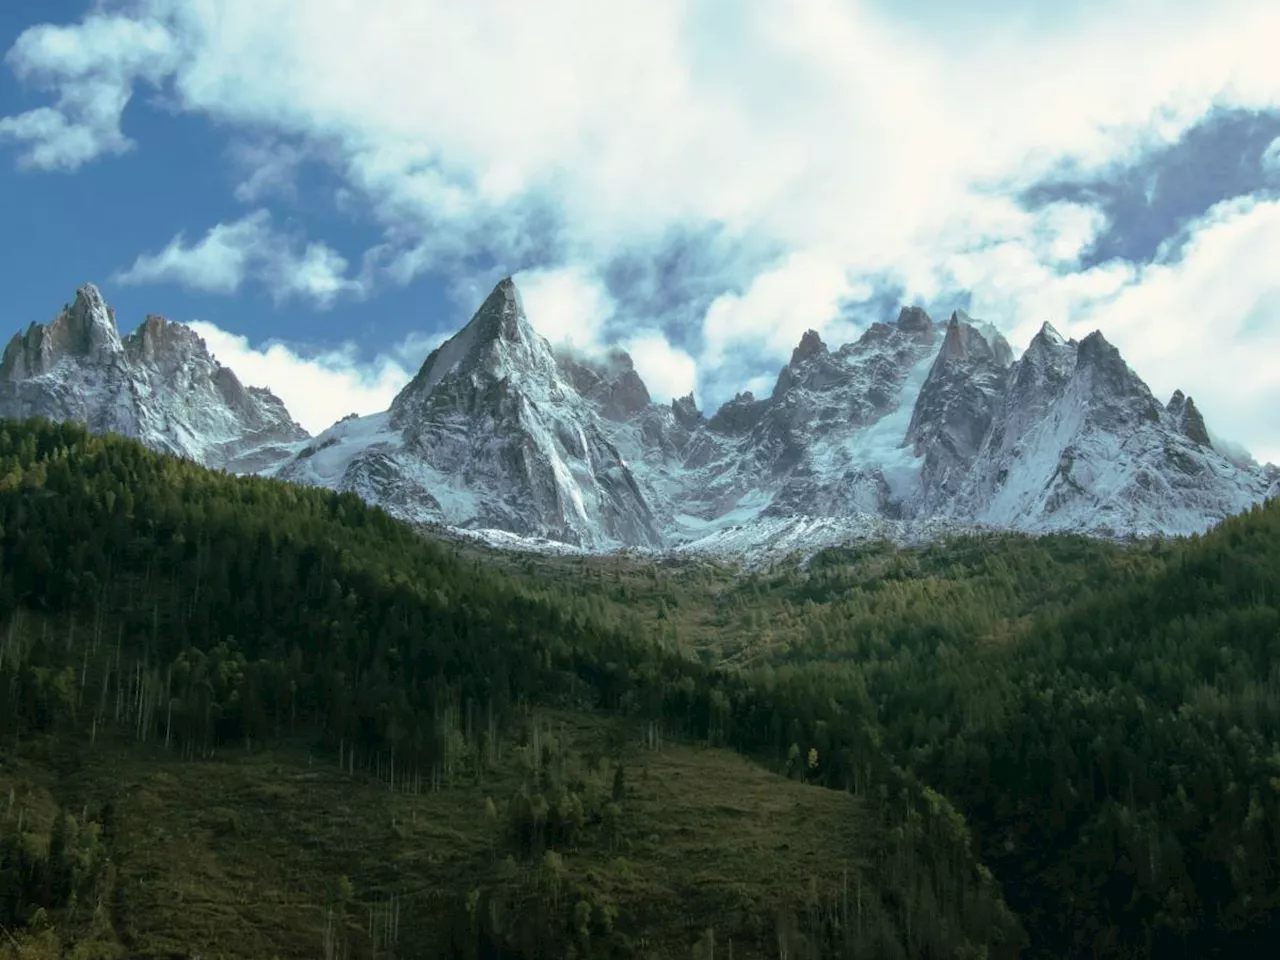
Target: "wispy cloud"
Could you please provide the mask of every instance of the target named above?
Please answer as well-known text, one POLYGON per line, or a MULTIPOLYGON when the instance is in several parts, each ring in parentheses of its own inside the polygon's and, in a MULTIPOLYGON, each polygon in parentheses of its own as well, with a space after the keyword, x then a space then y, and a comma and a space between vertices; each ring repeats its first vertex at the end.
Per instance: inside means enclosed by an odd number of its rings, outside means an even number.
POLYGON ((134 145, 120 127, 122 114, 137 80, 157 82, 170 74, 177 64, 177 46, 169 31, 151 19, 91 14, 73 28, 41 24, 22 33, 6 56, 6 61, 19 79, 39 87, 57 90, 56 106, 38 108, 16 116, 0 118, 0 139, 8 138, 26 145, 18 160, 24 166, 50 170, 72 170, 100 156, 126 153, 134 145))
POLYGON ((1262 163, 1265 168, 1274 173, 1280 174, 1280 137, 1275 138, 1264 151, 1262 155, 1262 163))
MULTIPOLYGON (((130 18, 95 16, 53 35, 29 30, 9 54, 21 77, 54 89, 57 120, 36 111, 1 123, 26 125, 27 163, 41 146, 81 162, 122 144, 121 111, 135 82, 161 83, 174 106, 209 117, 238 134, 301 150, 323 144, 323 162, 340 181, 343 210, 370 219, 383 234, 359 274, 366 288, 444 269, 468 275, 524 271, 531 277, 571 277, 578 291, 604 281, 611 301, 586 308, 564 290, 530 315, 536 326, 619 341, 659 334, 697 359, 699 383, 711 404, 782 363, 806 326, 834 341, 853 331, 842 305, 892 288, 911 301, 956 295, 1017 336, 1044 321, 1105 326, 1147 376, 1138 315, 1115 308, 1160 284, 1223 304, 1265 303, 1269 279, 1253 272, 1201 273, 1208 250, 1225 241, 1211 217, 1187 226, 1189 249, 1144 272, 1124 261, 1086 264, 1082 255, 1109 223, 1087 197, 1028 212, 1022 202, 1028 188, 1068 167, 1082 181, 1109 173, 1176 142, 1215 108, 1280 109, 1273 37, 1280 35, 1280 7, 1271 0, 1196 0, 912 5, 834 0, 618 0, 614 2, 393 0, 132 0, 130 18), (662 262, 679 236, 706 237, 712 253, 639 277, 654 290, 633 298, 617 290, 620 263, 662 262), (695 290, 700 314, 684 317, 661 292, 695 290), (84 110, 90 75, 105 92, 100 109, 84 110), (92 52, 110 21, 115 54, 92 52), (56 53, 53 39, 87 59, 56 53)), ((316 298, 353 290, 332 250, 290 254, 301 287, 275 279, 278 289, 316 298)), ((1231 340, 1205 334, 1184 384, 1210 412, 1219 385, 1208 372, 1233 358, 1231 340)), ((249 203, 284 185, 293 160, 285 150, 239 184, 249 203)), ((1206 314, 1172 307, 1177 328, 1204 332, 1206 314)), ((1251 419, 1249 442, 1280 437, 1251 419)), ((260 260, 248 259, 239 276, 265 277, 260 260)))
POLYGON ((306 157, 305 149, 294 144, 267 140, 234 142, 229 152, 231 160, 244 177, 234 190, 235 199, 252 204, 274 194, 292 198, 296 195, 296 175, 298 168, 306 157))
POLYGON ((363 287, 360 281, 346 276, 348 263, 342 256, 321 242, 311 242, 298 252, 296 239, 274 229, 269 211, 259 210, 239 220, 214 226, 199 240, 190 244, 180 232, 159 253, 142 253, 129 268, 120 272, 112 279, 123 284, 172 283, 210 293, 228 294, 236 292, 248 278, 264 283, 277 303, 295 297, 308 300, 320 307, 328 306, 341 294, 361 295, 363 287))

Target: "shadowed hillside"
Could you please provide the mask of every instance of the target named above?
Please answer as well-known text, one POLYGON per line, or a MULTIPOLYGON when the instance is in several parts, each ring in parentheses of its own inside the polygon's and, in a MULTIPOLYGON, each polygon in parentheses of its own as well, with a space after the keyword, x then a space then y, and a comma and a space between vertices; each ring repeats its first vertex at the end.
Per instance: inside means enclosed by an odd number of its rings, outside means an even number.
POLYGON ((122 440, 35 421, 0 428, 0 603, 0 733, 7 748, 0 776, 9 798, 0 828, 0 898, 5 950, 16 956, 681 956, 733 949, 737 956, 932 956, 1013 954, 1023 937, 990 875, 974 861, 965 824, 945 800, 887 758, 873 729, 851 715, 819 753, 781 742, 809 722, 806 709, 690 659, 571 597, 576 585, 555 576, 527 584, 427 540, 352 497, 214 473, 122 440), (778 775, 733 755, 788 755, 778 775))

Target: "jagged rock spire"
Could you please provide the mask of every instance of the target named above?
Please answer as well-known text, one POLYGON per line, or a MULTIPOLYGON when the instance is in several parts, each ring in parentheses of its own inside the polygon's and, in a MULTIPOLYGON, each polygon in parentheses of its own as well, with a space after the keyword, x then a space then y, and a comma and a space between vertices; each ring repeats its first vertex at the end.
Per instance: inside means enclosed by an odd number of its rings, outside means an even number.
POLYGON ((687 430, 694 430, 704 422, 704 416, 697 406, 693 391, 685 396, 671 400, 671 406, 673 414, 678 423, 687 430))
POLYGON ((897 320, 897 326, 905 332, 918 334, 932 331, 933 322, 924 309, 918 306, 902 307, 897 320))
POLYGON ((790 365, 795 366, 819 354, 827 352, 827 348, 817 330, 809 329, 803 335, 799 344, 793 351, 790 360, 790 365))
POLYGON ((446 379, 457 384, 460 378, 469 381, 468 391, 478 388, 481 381, 492 382, 513 378, 520 380, 524 389, 540 392, 550 388, 556 380, 557 362, 549 344, 537 334, 529 322, 518 290, 512 278, 508 277, 498 283, 465 327, 429 355, 415 376, 394 399, 391 408, 392 421, 401 426, 418 420, 428 399, 446 379))
POLYGON ((0 412, 7 416, 37 416, 85 423, 93 432, 113 432, 137 438, 150 447, 187 457, 214 468, 257 470, 277 463, 290 455, 289 445, 308 436, 292 419, 281 401, 266 389, 245 388, 231 370, 217 363, 191 328, 150 315, 133 335, 121 339, 113 312, 96 286, 88 282, 78 289, 74 299, 48 324, 35 324, 12 339, 0 363, 0 412))
POLYGON ((121 353, 123 348, 112 311, 95 285, 88 282, 79 288, 72 303, 65 306, 59 315, 47 324, 32 323, 25 333, 17 334, 11 339, 0 362, 0 379, 16 380, 47 373, 66 357, 83 358, 99 362, 121 353))
POLYGON ((1181 390, 1175 390, 1165 409, 1172 415, 1184 435, 1201 446, 1213 447, 1203 417, 1191 397, 1184 395, 1181 390))

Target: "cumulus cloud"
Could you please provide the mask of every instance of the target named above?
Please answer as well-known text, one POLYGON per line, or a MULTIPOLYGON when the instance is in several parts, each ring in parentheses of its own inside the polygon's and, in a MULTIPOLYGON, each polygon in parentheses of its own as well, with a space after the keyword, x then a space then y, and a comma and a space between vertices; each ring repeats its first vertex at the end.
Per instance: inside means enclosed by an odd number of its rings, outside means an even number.
POLYGON ((6 61, 19 79, 36 86, 57 90, 56 107, 41 107, 13 117, 0 118, 0 139, 13 139, 26 146, 18 158, 21 165, 49 170, 72 170, 101 155, 123 154, 134 145, 121 129, 121 117, 137 80, 158 82, 174 69, 179 51, 171 35, 159 22, 150 19, 91 14, 74 27, 41 24, 22 33, 6 55, 6 61))
POLYGON ((602 336, 607 322, 614 312, 615 306, 604 285, 579 266, 558 269, 526 271, 513 277, 519 291, 529 320, 538 333, 554 344, 563 344, 585 352, 598 351, 603 345, 602 336))
POLYGON ((657 331, 648 331, 638 336, 624 341, 622 345, 632 358, 637 372, 648 388, 651 396, 655 401, 664 402, 693 393, 697 400, 697 363, 689 353, 672 345, 665 335, 657 331))
POLYGON ((868 297, 870 290, 852 283, 848 271, 836 257, 817 253, 793 254, 771 269, 756 276, 743 291, 723 294, 708 307, 703 324, 703 362, 707 365, 712 395, 722 397, 740 389, 744 368, 763 357, 785 360, 807 329, 814 328, 831 340, 847 339, 853 331, 838 322, 839 305, 845 300, 868 297))
MULTIPOLYGON (((55 106, 4 121, 9 136, 51 151, 79 162, 119 147, 121 112, 135 81, 161 82, 175 106, 303 150, 324 143, 324 162, 340 180, 343 209, 371 218, 383 236, 365 256, 361 283, 404 283, 433 270, 477 273, 474 256, 521 275, 532 321, 550 335, 588 346, 626 322, 656 334, 664 318, 624 316, 616 300, 591 292, 620 256, 659 256, 672 232, 715 229, 722 242, 777 252, 774 257, 725 258, 723 272, 698 284, 716 290, 696 328, 668 338, 697 356, 699 383, 713 402, 783 361, 807 326, 836 341, 850 330, 840 305, 888 285, 913 302, 960 294, 1017 338, 1047 318, 1066 326, 1122 322, 1137 290, 1176 282, 1122 261, 1080 270, 1080 256, 1106 224, 1088 205, 1060 204, 1029 214, 1015 201, 1029 185, 1065 168, 1101 176, 1179 138, 1213 107, 1280 108, 1272 38, 1280 34, 1280 7, 1271 0, 1188 0, 1095 2, 976 5, 930 3, 928 14, 907 18, 900 4, 833 0, 685 0, 404 2, 400 0, 132 0, 130 18, 93 16, 55 35, 27 31, 9 56, 22 78, 55 89, 55 106), (90 47, 109 20, 115 45, 84 60, 56 54, 53 42, 90 47)), ((1209 281, 1195 271, 1216 240, 1164 267, 1191 289, 1253 287, 1220 303, 1260 303, 1268 280, 1224 269, 1209 281)), ((250 203, 286 181, 273 172, 240 184, 250 203)), ((1223 366, 1233 354, 1205 333, 1200 366, 1223 366)), ((317 276, 340 276, 322 250, 294 256, 317 276)), ((1176 323, 1203 329, 1206 315, 1183 310, 1176 323)))
MULTIPOLYGON (((1280 17, 1271 3, 1236 0, 1207 8, 1188 3, 1154 21, 1146 3, 1114 4, 1104 17, 1068 19, 1053 34, 995 29, 953 46, 950 35, 895 21, 889 9, 824 0, 767 0, 742 11, 737 4, 626 0, 604 6, 572 0, 529 6, 496 0, 471 4, 319 1, 301 10, 287 0, 229 3, 138 0, 138 21, 159 36, 181 36, 186 57, 165 61, 179 103, 228 122, 335 140, 344 174, 390 228, 433 226, 435 250, 416 259, 423 270, 447 248, 444 233, 476 241, 478 223, 509 225, 488 243, 518 245, 532 193, 552 194, 573 247, 602 251, 681 221, 723 221, 768 231, 792 245, 838 244, 847 261, 873 264, 909 252, 918 231, 963 211, 963 196, 977 178, 1033 177, 1066 154, 1095 165, 1181 132, 1217 98, 1253 105, 1274 104, 1277 90, 1266 38, 1280 17), (1199 56, 1186 61, 1187 37, 1195 36, 1199 56)), ((48 59, 48 73, 73 82, 71 63, 48 59)), ((116 75, 140 69, 136 55, 116 75)))
POLYGON ((347 260, 319 241, 310 243, 299 253, 292 238, 273 229, 269 211, 259 210, 239 220, 214 226, 198 241, 188 244, 184 235, 179 232, 161 252, 140 254, 132 266, 115 275, 116 282, 127 284, 172 283, 209 293, 234 294, 249 277, 264 283, 278 303, 297 296, 323 308, 344 292, 359 295, 363 289, 359 280, 346 277, 347 260))
POLYGON ((263 210, 231 224, 219 224, 209 230, 201 240, 189 245, 181 232, 159 253, 139 255, 131 267, 118 273, 113 279, 122 284, 173 283, 206 292, 228 294, 238 290, 245 278, 254 249, 261 243, 270 219, 270 214, 263 210))
POLYGON ((280 397, 296 420, 311 433, 316 434, 351 412, 366 414, 388 409, 392 400, 429 353, 444 337, 425 339, 417 334, 370 361, 361 361, 353 343, 321 351, 311 351, 276 341, 253 346, 247 338, 224 330, 209 322, 197 321, 189 324, 205 341, 210 351, 224 366, 229 366, 246 385, 267 387, 280 397))

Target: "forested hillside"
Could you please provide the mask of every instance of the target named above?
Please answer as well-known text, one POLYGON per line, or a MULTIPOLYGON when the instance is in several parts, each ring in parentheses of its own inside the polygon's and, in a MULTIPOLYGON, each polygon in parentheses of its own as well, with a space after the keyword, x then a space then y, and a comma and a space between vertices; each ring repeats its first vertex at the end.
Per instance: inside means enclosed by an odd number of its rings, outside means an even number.
MULTIPOLYGON (((780 563, 772 571, 745 575, 705 564, 621 568, 572 558, 538 561, 539 576, 551 568, 592 585, 588 602, 596 609, 634 618, 688 655, 733 671, 755 689, 807 707, 803 721, 775 741, 798 744, 792 756, 828 746, 832 726, 860 716, 895 760, 957 805, 972 829, 976 853, 1002 883, 1005 895, 1031 933, 1034 953, 1046 956, 1235 956, 1270 950, 1280 925, 1280 505, 1276 501, 1229 520, 1204 537, 1121 545, 1080 537, 967 537, 908 551, 883 543, 826 552, 806 564, 780 563)), ((528 577, 530 566, 507 562, 515 575, 528 577)), ((826 783, 842 785, 844 773, 830 770, 826 783)), ((768 757, 785 768, 785 753, 768 757)))
MULTIPOLYGON (((1280 929, 1280 511, 1274 502, 1191 540, 1121 545, 1074 537, 968 537, 911 550, 875 543, 747 574, 724 565, 625 558, 519 558, 423 537, 351 497, 214 473, 73 427, 7 422, 0 432, 0 742, 10 757, 0 774, 28 786, 30 820, 13 799, 1 824, 0 924, 51 955, 159 956, 157 925, 172 907, 131 894, 133 883, 166 883, 134 816, 158 819, 174 834, 209 837, 199 856, 266 872, 292 894, 233 911, 246 930, 283 925, 298 937, 243 954, 205 931, 204 956, 442 956, 814 956, 1240 956, 1269 948, 1280 929), (345 826, 284 815, 322 787, 287 794, 266 770, 324 771, 326 803, 352 809, 345 826), (443 845, 458 873, 406 862, 404 817, 451 817, 443 845), (194 795, 161 779, 169 769, 182 785, 267 798, 254 808, 193 822, 194 795), (350 862, 316 852, 344 832, 366 837, 359 810, 377 808, 399 832, 348 846, 350 862), (142 787, 101 802, 114 764, 142 787), (312 876, 356 874, 354 888, 325 892, 312 876)), ((165 949, 194 949, 192 932, 165 949)))
POLYGON ((975 861, 964 822, 945 799, 889 760, 865 714, 849 709, 811 750, 809 704, 690 660, 568 597, 577 585, 551 577, 533 587, 430 541, 351 497, 215 473, 79 427, 33 421, 0 427, 0 630, 0 725, 9 798, 0 830, 0 948, 25 956, 673 956, 736 949, 739 956, 1011 956, 1025 940, 990 874, 975 861), (396 871, 419 817, 438 817, 448 796, 474 815, 436 826, 433 853, 396 871), (786 779, 723 764, 724 748, 791 756, 786 779), (338 805, 309 825, 285 814, 322 790, 338 805), (410 801, 391 812, 368 806, 367 782, 410 801), (838 810, 816 783, 857 787, 838 810), (368 819, 391 816, 390 833, 370 835, 368 819), (263 782, 262 755, 278 782, 263 782))

